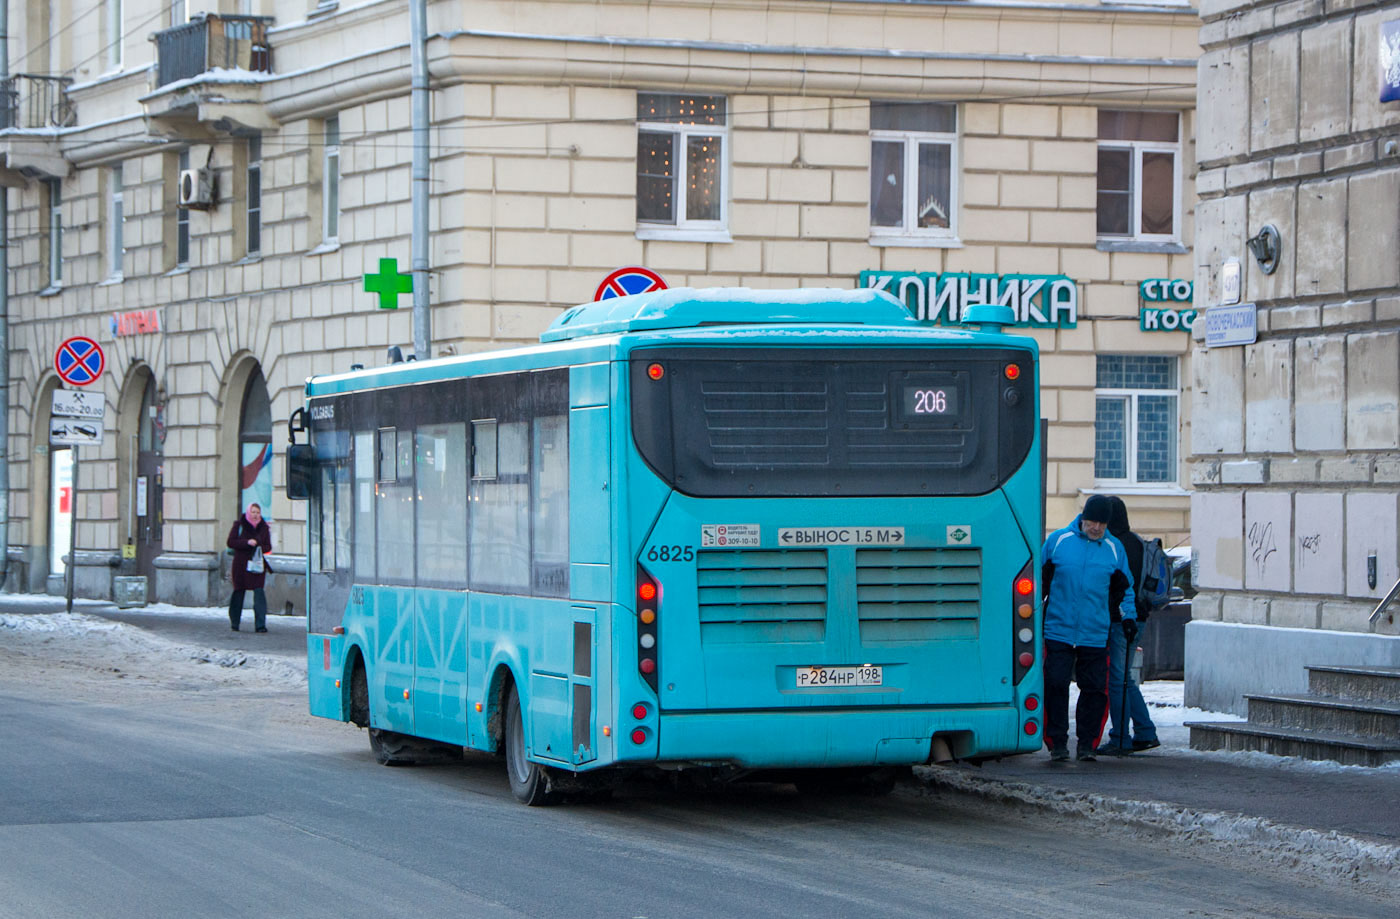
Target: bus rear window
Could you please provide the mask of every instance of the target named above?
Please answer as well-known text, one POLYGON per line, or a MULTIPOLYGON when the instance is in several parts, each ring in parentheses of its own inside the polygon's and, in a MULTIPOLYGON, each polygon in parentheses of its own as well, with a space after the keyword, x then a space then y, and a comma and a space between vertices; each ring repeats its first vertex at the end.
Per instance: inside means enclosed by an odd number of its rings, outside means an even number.
POLYGON ((634 442, 650 467, 673 487, 686 494, 718 497, 975 495, 994 490, 1025 461, 1035 432, 1035 376, 1030 352, 1015 350, 946 350, 836 351, 656 349, 633 353, 630 370, 634 442), (1013 381, 1003 374, 1007 363, 1016 363, 1021 371, 1013 381))

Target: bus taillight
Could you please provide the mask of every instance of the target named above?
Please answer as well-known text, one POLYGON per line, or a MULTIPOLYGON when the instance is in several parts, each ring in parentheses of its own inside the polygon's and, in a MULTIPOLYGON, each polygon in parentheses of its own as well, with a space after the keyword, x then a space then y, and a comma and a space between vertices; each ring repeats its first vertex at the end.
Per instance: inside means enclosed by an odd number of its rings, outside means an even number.
POLYGON ((1013 658, 1013 685, 1018 685, 1035 662, 1035 632, 1031 600, 1035 587, 1032 564, 1028 561, 1013 582, 1012 608, 1013 658))
POLYGON ((657 671, 658 637, 657 623, 661 592, 658 583, 639 565, 637 577, 638 617, 638 668, 643 678, 653 691, 657 691, 658 685, 657 671))

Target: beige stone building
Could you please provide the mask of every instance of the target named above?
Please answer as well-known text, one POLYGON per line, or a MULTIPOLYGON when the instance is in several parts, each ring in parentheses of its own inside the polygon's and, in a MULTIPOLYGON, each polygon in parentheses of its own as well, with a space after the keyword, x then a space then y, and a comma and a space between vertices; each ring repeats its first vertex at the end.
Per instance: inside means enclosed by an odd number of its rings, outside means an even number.
MULTIPOLYGON (((1044 350, 1043 415, 1049 420, 1047 522, 1060 526, 1093 490, 1127 494, 1137 530, 1179 542, 1188 534, 1189 333, 1195 206, 1197 12, 1181 3, 703 0, 433 0, 427 6, 431 106, 431 353, 436 356, 532 341, 564 307, 592 299, 603 276, 618 266, 645 265, 674 286, 886 286, 922 315, 948 321, 980 298, 1013 303, 1044 350)), ((78 593, 109 596, 114 574, 146 574, 154 599, 218 603, 223 538, 241 503, 256 495, 269 505, 276 547, 292 557, 304 552, 300 508, 280 495, 284 427, 308 376, 384 362, 388 345, 412 349, 410 309, 382 310, 363 280, 386 259, 410 265, 410 28, 407 2, 108 2, 89 15, 58 5, 10 3, 10 64, 14 126, 0 134, 0 179, 9 187, 11 396, 10 588, 41 589, 61 567, 68 519, 76 519, 78 593), (101 446, 79 447, 75 516, 65 510, 71 451, 49 447, 55 348, 70 335, 89 336, 107 352, 100 390, 108 407, 101 446)))
POLYGON ((1226 344, 1210 347, 1198 340, 1193 356, 1192 539, 1199 565, 1192 624, 1187 631, 1187 704, 1244 714, 1243 693, 1304 692, 1307 665, 1400 665, 1400 636, 1392 611, 1372 619, 1372 610, 1397 581, 1397 486, 1400 482, 1400 262, 1393 253, 1400 231, 1400 4, 1239 3, 1227 0, 1202 7, 1196 299, 1226 344), (1257 334, 1257 342, 1229 335, 1232 325, 1257 334), (1242 269, 1230 284, 1231 261, 1242 269))

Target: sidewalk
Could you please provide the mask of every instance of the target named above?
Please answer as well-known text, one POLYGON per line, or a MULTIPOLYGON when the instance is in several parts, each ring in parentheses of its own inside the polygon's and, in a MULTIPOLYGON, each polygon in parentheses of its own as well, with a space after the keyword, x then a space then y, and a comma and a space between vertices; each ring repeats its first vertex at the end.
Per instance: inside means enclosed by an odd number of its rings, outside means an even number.
POLYGON ((1151 832, 1183 836, 1192 841, 1251 849, 1281 865, 1382 884, 1400 891, 1400 768, 1395 763, 1376 769, 1250 753, 1191 750, 1185 721, 1231 721, 1239 717, 1182 708, 1182 682, 1150 682, 1142 688, 1163 745, 1150 751, 1086 762, 1050 763, 1047 750, 982 766, 920 767, 915 773, 931 787, 1055 812, 1103 825, 1135 826, 1151 832))

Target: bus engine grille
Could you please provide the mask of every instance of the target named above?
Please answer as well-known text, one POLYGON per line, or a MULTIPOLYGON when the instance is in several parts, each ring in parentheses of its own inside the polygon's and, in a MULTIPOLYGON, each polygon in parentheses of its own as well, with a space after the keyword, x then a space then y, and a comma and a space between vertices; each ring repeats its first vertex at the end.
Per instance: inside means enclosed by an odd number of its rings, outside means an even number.
POLYGON ((929 549, 857 549, 856 554, 857 607, 862 641, 870 641, 945 638, 973 638, 977 637, 980 611, 981 558, 979 548, 933 548, 929 549))
POLYGON ((816 641, 823 640, 827 607, 827 552, 820 549, 800 550, 702 550, 697 557, 698 609, 703 641, 816 641))

